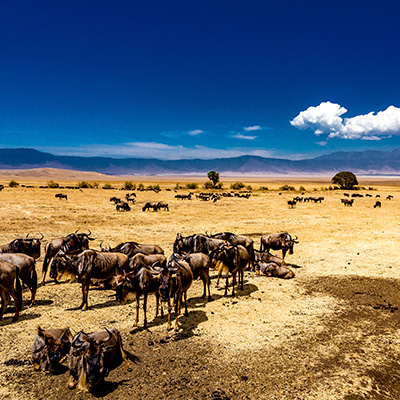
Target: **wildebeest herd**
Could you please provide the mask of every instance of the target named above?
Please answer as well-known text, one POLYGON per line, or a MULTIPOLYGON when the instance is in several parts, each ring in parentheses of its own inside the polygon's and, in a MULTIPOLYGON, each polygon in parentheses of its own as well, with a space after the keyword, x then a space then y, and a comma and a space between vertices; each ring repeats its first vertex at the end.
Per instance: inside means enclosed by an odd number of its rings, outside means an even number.
MULTIPOLYGON (((167 331, 171 329, 173 308, 175 313, 174 330, 178 331, 178 317, 183 306, 187 315, 187 294, 194 280, 200 279, 204 284, 203 298, 213 301, 210 286, 210 268, 216 269, 218 274, 217 286, 223 274, 225 278, 225 295, 228 295, 229 277, 232 276, 232 297, 237 283, 243 291, 243 276, 246 269, 259 274, 287 279, 295 277, 284 260, 287 251, 293 254, 293 245, 299 241, 287 232, 262 236, 259 251, 255 250, 253 241, 250 237, 226 232, 215 234, 195 234, 185 237, 178 233, 174 242, 172 255, 168 260, 162 248, 154 244, 145 244, 129 241, 114 247, 102 247, 98 250, 89 249, 89 241, 94 240, 89 229, 88 233, 75 232, 49 241, 45 246, 45 254, 42 269, 44 286, 49 265, 51 278, 57 283, 67 275, 82 285, 82 300, 79 308, 85 311, 88 307, 88 295, 90 286, 114 290, 118 302, 124 304, 129 297, 136 299, 136 314, 134 326, 139 323, 139 300, 143 297, 144 327, 148 326, 146 310, 148 294, 154 293, 156 300, 156 317, 160 309, 163 316, 163 304, 167 304, 167 331), (282 258, 270 254, 269 249, 282 250, 282 258)), ((134 356, 124 350, 120 333, 115 329, 86 333, 82 331, 73 336, 69 328, 54 328, 45 330, 39 327, 32 348, 32 363, 35 370, 47 370, 51 373, 56 373, 64 361, 68 359, 69 379, 68 386, 71 390, 77 386, 82 390, 88 391, 98 386, 112 369, 116 368, 123 360, 130 369, 129 359, 135 360, 134 356)), ((17 239, 6 245, 0 246, 0 293, 2 301, 1 319, 12 296, 15 303, 15 314, 12 321, 17 320, 22 307, 22 282, 31 292, 30 306, 34 306, 37 287, 35 260, 40 257, 41 237, 30 239, 28 234, 25 239, 17 239)))

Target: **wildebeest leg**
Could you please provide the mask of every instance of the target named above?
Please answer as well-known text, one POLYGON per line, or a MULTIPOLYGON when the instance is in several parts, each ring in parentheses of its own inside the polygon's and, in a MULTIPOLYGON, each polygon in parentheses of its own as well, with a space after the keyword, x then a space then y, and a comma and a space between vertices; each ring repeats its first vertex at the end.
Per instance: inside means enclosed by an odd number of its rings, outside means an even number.
POLYGON ((158 315, 159 309, 159 295, 158 290, 155 294, 156 300, 156 312, 155 319, 158 315))
POLYGON ((129 372, 133 371, 132 370, 131 364, 129 363, 127 355, 124 349, 123 348, 122 339, 119 333, 118 338, 119 347, 121 354, 121 356, 123 360, 128 371, 129 372))
POLYGON ((76 380, 71 374, 68 381, 68 388, 70 389, 74 389, 76 386, 78 382, 78 380, 76 380))
POLYGON ((37 288, 37 274, 35 269, 33 269, 32 272, 30 281, 28 286, 31 292, 31 301, 29 306, 32 307, 35 301, 35 297, 37 288))
POLYGON ((86 311, 88 307, 88 295, 90 283, 90 279, 86 281, 83 281, 82 284, 82 297, 83 295, 82 303, 80 307, 82 311, 86 311))
POLYGON ((187 306, 187 291, 185 291, 183 295, 184 295, 185 309, 185 316, 188 316, 189 314, 187 306))
POLYGON ((236 296, 235 295, 235 291, 236 279, 236 273, 238 272, 233 272, 232 275, 232 287, 233 285, 232 292, 232 297, 236 296))
POLYGON ((229 281, 228 283, 228 274, 226 274, 226 282, 224 296, 228 295, 227 294, 229 281))
MULTIPOLYGON (((136 295, 136 316, 135 321, 133 326, 137 326, 138 325, 139 315, 139 305, 140 307, 139 300, 139 296, 140 296, 137 292, 136 295)), ((145 318, 145 324, 146 322, 146 317, 145 318)), ((146 314, 144 315, 146 316, 146 314)))
POLYGON ((241 278, 241 283, 240 281, 241 287, 242 292, 244 289, 244 272, 242 269, 239 273, 239 277, 241 278))
POLYGON ((168 317, 167 330, 168 332, 171 328, 171 316, 172 308, 170 300, 170 298, 168 298, 168 317))
POLYGON ((2 319, 6 309, 9 301, 9 297, 6 292, 0 285, 0 293, 2 305, 1 306, 0 316, 0 320, 2 319), (8 300, 7 297, 7 295, 8 296, 8 300))
POLYGON ((148 294, 146 293, 144 293, 143 298, 144 296, 143 303, 144 320, 144 328, 148 327, 147 326, 147 298, 148 294))
POLYGON ((182 293, 179 293, 177 296, 176 302, 175 305, 175 322, 174 331, 177 332, 178 330, 178 317, 180 313, 182 298, 182 293))
POLYGON ((282 248, 282 259, 284 259, 287 252, 287 249, 286 248, 282 248))

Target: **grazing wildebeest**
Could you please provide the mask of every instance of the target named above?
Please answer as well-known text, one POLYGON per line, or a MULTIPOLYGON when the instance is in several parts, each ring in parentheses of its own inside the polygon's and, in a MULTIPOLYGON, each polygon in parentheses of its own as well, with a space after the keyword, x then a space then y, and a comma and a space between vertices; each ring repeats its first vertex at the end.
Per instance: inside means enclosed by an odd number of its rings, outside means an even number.
POLYGON ((116 211, 130 211, 131 209, 131 208, 128 204, 127 202, 122 202, 122 201, 118 203, 116 203, 116 211))
POLYGON ((256 272, 259 274, 265 275, 269 277, 276 277, 284 279, 289 279, 294 278, 295 275, 293 271, 286 267, 287 266, 281 265, 281 266, 273 262, 267 263, 261 262, 257 264, 256 268, 256 272))
POLYGON ((78 332, 73 338, 69 354, 69 371, 70 375, 68 383, 68 387, 71 389, 75 388, 78 383, 78 388, 83 391, 87 392, 101 384, 110 371, 118 367, 124 361, 128 371, 131 371, 131 366, 128 360, 129 355, 123 348, 122 340, 120 332, 114 328, 110 330, 99 331, 86 334, 82 331, 78 332))
POLYGON ((294 208, 295 204, 296 206, 296 201, 294 200, 288 200, 287 203, 289 206, 289 208, 294 208))
POLYGON ((293 254, 293 247, 295 243, 298 243, 297 236, 293 238, 286 232, 282 233, 266 235, 261 237, 260 252, 264 251, 269 252, 270 249, 277 250, 282 250, 282 258, 284 259, 287 252, 289 249, 289 254, 293 254))
POLYGON ((48 266, 53 257, 61 250, 67 254, 79 250, 85 250, 89 248, 89 241, 96 240, 90 237, 92 232, 88 229, 88 233, 78 233, 78 230, 73 233, 66 236, 67 237, 56 238, 47 243, 45 247, 45 255, 42 268, 42 273, 43 277, 42 282, 44 285, 47 272, 48 266))
POLYGON ((376 201, 376 202, 373 207, 376 208, 378 207, 381 208, 381 202, 380 201, 376 201))
POLYGON ((154 211, 158 211, 158 203, 151 202, 147 202, 143 207, 142 210, 143 212, 150 209, 150 208, 154 211))
POLYGON ((82 304, 78 307, 85 311, 88 307, 88 293, 90 285, 94 279, 96 280, 107 281, 122 273, 128 269, 128 258, 125 254, 119 253, 104 253, 93 250, 85 250, 77 254, 71 256, 67 255, 60 250, 54 258, 51 265, 50 277, 55 278, 67 268, 71 268, 71 272, 75 275, 82 286, 82 304))
POLYGON ((40 238, 28 238, 29 232, 26 237, 27 238, 21 239, 16 239, 8 244, 4 245, 0 245, 0 253, 21 253, 26 254, 34 258, 35 260, 40 257, 40 251, 41 241, 44 237, 42 233, 40 238))
POLYGON ((154 275, 159 277, 160 283, 159 294, 160 292, 161 302, 167 302, 168 306, 168 320, 167 331, 171 330, 171 312, 172 308, 170 299, 173 298, 175 306, 175 321, 174 330, 178 332, 178 317, 181 311, 182 297, 184 297, 185 309, 185 315, 188 315, 187 304, 187 291, 191 285, 193 280, 193 274, 189 264, 173 254, 170 259, 167 266, 161 268, 154 266, 152 270, 154 275))
POLYGON ((163 267, 165 266, 167 262, 167 258, 162 254, 148 254, 138 253, 131 257, 129 259, 129 272, 133 272, 131 271, 137 272, 140 268, 145 267, 151 267, 154 263, 158 262, 159 267, 163 267))
POLYGON ((55 197, 61 199, 59 200, 63 199, 67 200, 67 195, 60 193, 59 193, 55 195, 55 197))
POLYGON ((139 269, 117 277, 116 296, 116 300, 124 304, 130 294, 135 295, 136 303, 136 316, 134 326, 137 326, 139 318, 139 301, 142 294, 143 296, 144 326, 145 329, 147 326, 147 298, 149 293, 154 293, 156 297, 156 317, 158 316, 159 304, 159 292, 160 282, 159 278, 152 273, 147 267, 140 267, 139 269))
POLYGON ((393 196, 391 195, 389 195, 385 198, 388 200, 394 199, 393 198, 393 196))
POLYGON ((113 248, 110 247, 106 248, 101 248, 101 252, 117 252, 125 254, 129 257, 133 257, 136 254, 140 253, 149 255, 152 254, 164 254, 164 250, 160 246, 151 244, 141 244, 136 242, 130 241, 132 242, 125 242, 120 244, 113 248))
POLYGON ((169 211, 169 205, 165 202, 160 201, 160 202, 157 203, 157 207, 159 211, 160 210, 162 209, 166 211, 169 211))
POLYGON ((184 200, 185 199, 191 200, 192 193, 190 193, 186 195, 180 194, 175 196, 175 198, 184 200))
POLYGON ((69 353, 71 344, 73 337, 68 327, 61 329, 57 328, 44 330, 38 325, 38 333, 34 340, 32 350, 32 363, 35 371, 44 370, 42 371, 48 370, 52 374, 58 372, 60 365, 67 357, 69 353))
POLYGON ((121 202, 121 199, 116 197, 112 197, 108 200, 111 202, 114 202, 116 204, 121 202))
POLYGON ((0 313, 0 320, 2 319, 11 297, 13 298, 15 305, 15 314, 12 320, 13 323, 18 319, 19 313, 22 307, 22 289, 21 284, 19 278, 19 268, 13 264, 3 260, 0 260, 0 296, 2 301, 2 305, 0 313))
POLYGON ((351 200, 347 199, 341 199, 341 202, 346 206, 350 206, 351 208, 354 202, 354 199, 352 198, 351 200))
POLYGON ((233 281, 232 296, 235 296, 236 275, 238 274, 238 282, 242 291, 243 291, 243 284, 244 270, 250 265, 251 259, 245 247, 241 245, 234 245, 223 244, 213 251, 211 260, 211 264, 214 268, 218 268, 218 272, 217 287, 222 273, 225 272, 226 283, 224 296, 227 296, 229 272, 230 274, 231 272, 233 281))
POLYGON ((35 260, 31 257, 25 254, 21 253, 0 253, 0 259, 8 262, 18 267, 19 269, 19 277, 22 282, 28 287, 31 293, 31 297, 30 306, 34 305, 37 286, 37 275, 35 267, 35 260))
POLYGON ((190 236, 184 237, 178 232, 176 239, 174 243, 173 248, 174 253, 184 254, 185 253, 192 252, 194 253, 201 252, 207 255, 213 250, 217 248, 220 245, 227 242, 225 240, 212 238, 202 234, 195 234, 190 236))

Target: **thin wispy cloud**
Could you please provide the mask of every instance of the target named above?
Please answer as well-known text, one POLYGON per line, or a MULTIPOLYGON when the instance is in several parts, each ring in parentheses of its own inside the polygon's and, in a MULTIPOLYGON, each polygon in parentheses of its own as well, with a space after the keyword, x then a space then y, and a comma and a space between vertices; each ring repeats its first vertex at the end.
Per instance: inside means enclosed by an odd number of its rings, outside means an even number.
POLYGON ((257 138, 257 136, 249 136, 241 134, 234 134, 236 135, 231 135, 232 138, 248 140, 253 140, 257 138))
POLYGON ((257 131, 262 130, 262 127, 258 125, 256 125, 254 126, 244 127, 244 131, 257 131))
POLYGON ((205 132, 199 129, 194 129, 196 130, 189 131, 188 134, 192 136, 195 136, 203 133, 205 132))
POLYGON ((380 140, 395 135, 400 135, 400 109, 392 105, 385 110, 377 112, 369 112, 368 114, 360 115, 350 118, 344 118, 340 117, 349 110, 337 104, 329 102, 322 102, 322 103, 316 107, 312 106, 306 110, 299 113, 290 123, 298 129, 312 129, 317 136, 326 134, 328 138, 356 139, 369 140, 380 140))

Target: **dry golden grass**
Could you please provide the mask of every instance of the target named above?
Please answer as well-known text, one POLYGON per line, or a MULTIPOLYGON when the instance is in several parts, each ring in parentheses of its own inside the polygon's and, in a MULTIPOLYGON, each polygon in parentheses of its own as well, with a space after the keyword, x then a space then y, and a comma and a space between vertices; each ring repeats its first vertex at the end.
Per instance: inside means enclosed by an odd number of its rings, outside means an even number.
MULTIPOLYGON (((246 274, 245 291, 235 299, 222 297, 223 290, 217 290, 213 279, 211 291, 216 301, 207 304, 199 300, 202 290, 202 282, 194 282, 188 293, 191 315, 179 321, 184 333, 189 325, 193 345, 206 342, 210 357, 225 365, 252 354, 254 366, 259 365, 261 376, 248 371, 248 375, 261 382, 277 380, 276 386, 268 386, 267 392, 259 392, 260 383, 245 390, 248 398, 357 399, 363 394, 368 398, 390 398, 373 396, 373 392, 385 396, 384 387, 375 388, 376 380, 368 371, 383 369, 395 359, 400 350, 400 336, 393 326, 398 311, 392 313, 371 307, 386 302, 399 307, 398 298, 388 289, 400 278, 398 245, 400 238, 400 185, 398 180, 361 179, 361 186, 374 186, 377 190, 369 192, 375 197, 356 199, 353 207, 344 207, 340 202, 343 191, 313 191, 322 186, 329 186, 329 178, 237 178, 221 179, 227 184, 240 180, 256 189, 261 185, 274 189, 267 192, 255 191, 251 199, 225 198, 215 204, 198 200, 184 201, 174 199, 175 191, 165 191, 179 182, 205 182, 203 178, 129 177, 113 181, 113 185, 120 186, 126 179, 149 184, 159 183, 163 189, 161 193, 137 192, 137 203, 130 212, 116 212, 109 198, 113 196, 123 197, 127 192, 101 189, 59 190, 68 195, 68 201, 53 198, 58 189, 6 188, 0 193, 1 243, 6 243, 29 232, 35 235, 44 234, 43 243, 75 231, 90 229, 95 240, 90 247, 97 249, 101 241, 112 246, 124 241, 160 244, 169 256, 177 233, 187 234, 228 231, 252 236, 258 249, 261 234, 286 231, 298 236, 300 241, 286 261, 299 265, 295 279, 287 281, 246 274), (293 193, 280 194, 276 189, 284 183, 306 186, 307 195, 325 196, 323 204, 301 203, 289 210, 286 202, 293 197, 293 193), (141 212, 141 206, 147 201, 166 201, 171 212, 141 212), (280 353, 283 357, 279 372, 262 365, 263 356, 280 353), (372 318, 351 317, 349 312, 362 294, 357 296, 358 292, 371 296, 356 307, 359 312, 372 313, 372 318), (292 397, 287 397, 282 381, 285 367, 291 374, 292 397), (373 209, 377 193, 381 196, 382 209, 373 209), (387 328, 376 328, 374 322, 384 320, 387 328), (363 279, 379 281, 381 286, 364 283, 363 279), (391 201, 385 199, 388 194, 395 196, 391 201)), ((0 398, 57 398, 66 385, 66 377, 48 377, 39 394, 35 381, 42 379, 43 374, 34 374, 30 365, 4 366, 4 361, 11 359, 28 360, 37 324, 46 328, 69 326, 73 332, 97 330, 105 326, 118 328, 126 341, 134 341, 130 351, 136 352, 135 337, 147 339, 147 332, 131 333, 134 311, 133 304, 121 306, 116 303, 112 291, 91 291, 89 295, 89 310, 84 313, 73 308, 79 306, 81 293, 77 283, 48 284, 37 291, 38 305, 30 309, 24 308, 17 323, 11 324, 12 314, 8 313, 0 324, 1 349, 0 354, 0 398)), ((53 179, 60 183, 71 182, 65 175, 40 177, 18 177, 20 183, 40 185, 45 180, 53 179)), ((166 319, 161 319, 150 328, 152 337, 165 337, 166 319)), ((224 389, 230 398, 241 398, 240 391, 244 383, 239 382, 234 392, 224 389)), ((154 314, 154 301, 152 297, 149 302, 148 318, 151 322, 154 314)), ((107 398, 125 398, 118 388, 108 394, 107 398)), ((40 280, 43 256, 36 262, 40 280)), ((16 175, 2 176, 5 184, 16 175)), ((24 305, 30 295, 24 291, 24 305)), ((76 180, 90 180, 80 175, 76 180)), ((147 392, 142 388, 137 398, 147 392)), ((139 326, 144 322, 141 312, 139 326)), ((175 392, 169 398, 178 398, 175 392)))

